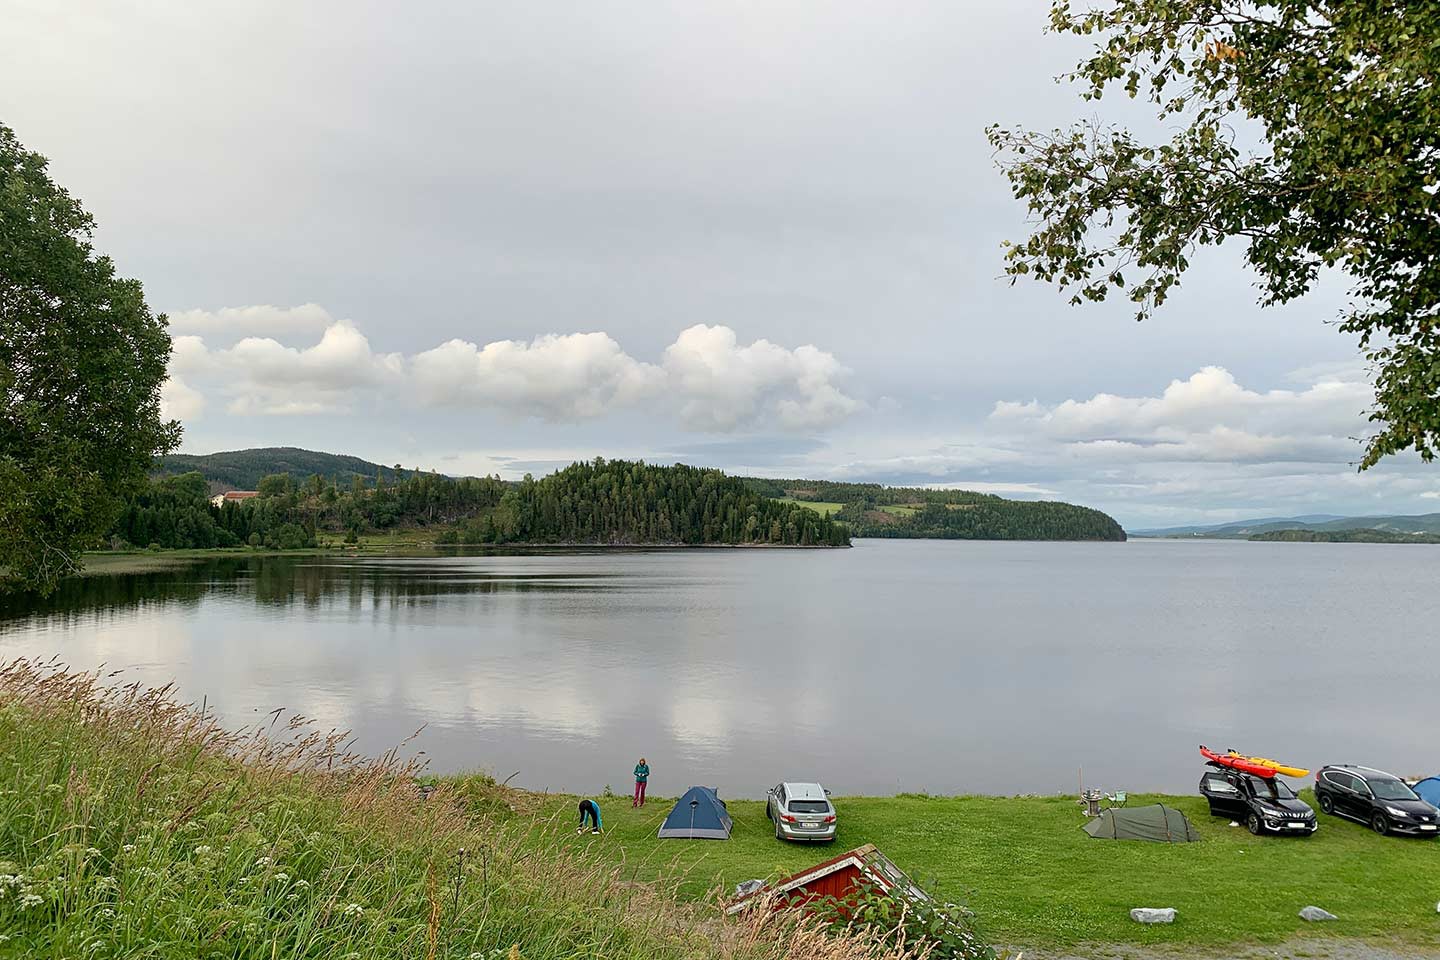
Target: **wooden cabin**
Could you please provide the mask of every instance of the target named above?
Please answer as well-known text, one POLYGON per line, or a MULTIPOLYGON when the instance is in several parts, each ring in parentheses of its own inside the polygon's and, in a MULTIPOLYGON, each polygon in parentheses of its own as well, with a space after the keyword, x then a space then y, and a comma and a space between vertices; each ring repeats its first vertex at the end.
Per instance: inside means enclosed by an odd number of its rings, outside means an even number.
POLYGON ((733 916, 758 903, 767 903, 774 909, 792 906, 804 907, 807 903, 831 898, 842 901, 858 886, 867 882, 887 892, 893 892, 910 899, 928 899, 925 893, 902 871, 872 844, 866 844, 783 879, 764 885, 735 899, 725 912, 733 916))

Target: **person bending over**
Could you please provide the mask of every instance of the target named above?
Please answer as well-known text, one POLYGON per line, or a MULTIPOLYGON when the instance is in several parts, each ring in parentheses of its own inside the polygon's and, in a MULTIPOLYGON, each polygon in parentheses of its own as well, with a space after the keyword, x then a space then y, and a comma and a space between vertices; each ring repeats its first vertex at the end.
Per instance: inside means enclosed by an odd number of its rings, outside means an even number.
POLYGON ((601 830, 601 817, 598 805, 590 799, 584 799, 579 802, 578 807, 580 819, 580 826, 576 833, 583 833, 588 822, 592 827, 591 834, 599 834, 601 830))

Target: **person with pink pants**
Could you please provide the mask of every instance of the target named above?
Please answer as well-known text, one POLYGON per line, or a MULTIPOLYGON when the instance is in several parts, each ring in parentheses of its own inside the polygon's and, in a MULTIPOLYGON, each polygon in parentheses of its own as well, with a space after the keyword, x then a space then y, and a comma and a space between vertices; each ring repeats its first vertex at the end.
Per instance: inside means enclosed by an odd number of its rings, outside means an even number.
POLYGON ((650 769, 645 759, 642 756, 634 769, 635 786, 632 802, 632 807, 643 807, 645 800, 645 795, 650 769))

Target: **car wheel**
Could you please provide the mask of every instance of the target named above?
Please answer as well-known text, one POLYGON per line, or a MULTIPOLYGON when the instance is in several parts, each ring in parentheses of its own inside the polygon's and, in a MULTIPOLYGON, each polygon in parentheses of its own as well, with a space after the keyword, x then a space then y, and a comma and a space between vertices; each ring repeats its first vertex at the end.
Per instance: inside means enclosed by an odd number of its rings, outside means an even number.
POLYGON ((782 841, 785 839, 784 835, 782 831, 778 820, 775 824, 775 838, 782 841))
POLYGON ((1262 832, 1262 826, 1261 821, 1258 815, 1252 812, 1248 817, 1246 822, 1247 828, 1252 835, 1260 836, 1262 832))
POLYGON ((1389 824, 1384 814, 1377 813, 1371 820, 1371 826, 1374 831, 1381 835, 1386 835, 1389 831, 1389 824))
POLYGON ((1328 815, 1334 815, 1334 804, 1333 800, 1329 794, 1321 794, 1318 799, 1318 804, 1321 810, 1328 815))

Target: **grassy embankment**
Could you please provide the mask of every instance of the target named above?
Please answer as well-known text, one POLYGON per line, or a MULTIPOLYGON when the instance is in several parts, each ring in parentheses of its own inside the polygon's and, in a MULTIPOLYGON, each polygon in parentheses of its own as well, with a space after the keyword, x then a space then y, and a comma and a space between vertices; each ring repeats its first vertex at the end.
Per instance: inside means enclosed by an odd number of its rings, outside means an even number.
POLYGON ((347 755, 339 738, 291 733, 281 721, 279 738, 235 735, 158 694, 133 688, 103 692, 93 679, 15 664, 0 669, 0 957, 68 958, 393 960, 399 958, 502 960, 574 960, 578 958, 776 960, 904 960, 894 953, 828 937, 772 915, 746 922, 722 921, 714 909, 677 901, 667 885, 635 883, 629 866, 554 843, 555 834, 569 831, 528 810, 535 798, 470 780, 462 806, 447 787, 421 803, 408 769, 393 762, 369 762, 347 755))
POLYGON ((142 573, 181 567, 193 561, 218 557, 287 556, 323 555, 327 556, 372 555, 435 548, 435 529, 403 529, 362 535, 355 544, 346 544, 336 538, 316 547, 291 550, 277 550, 244 546, 207 548, 201 549, 97 551, 85 553, 81 576, 142 573))
MULTIPOLYGON (((1201 831, 1203 842, 1175 845, 1090 839, 1080 828, 1085 818, 1072 798, 910 797, 836 799, 842 830, 833 846, 811 847, 776 842, 760 801, 728 800, 735 827, 731 841, 660 841, 654 836, 671 803, 653 799, 642 811, 631 810, 627 798, 601 799, 607 832, 601 838, 566 836, 567 844, 638 871, 638 876, 684 875, 680 894, 699 898, 714 886, 787 874, 870 841, 922 883, 937 879, 940 892, 968 903, 977 913, 981 930, 995 942, 1047 950, 1083 944, 1214 946, 1339 937, 1440 947, 1440 842, 1376 836, 1364 827, 1326 816, 1319 832, 1311 838, 1258 838, 1209 815, 1200 797, 1131 797, 1132 806, 1159 800, 1184 811, 1201 831), (1137 906, 1175 906, 1179 919, 1171 926, 1141 926, 1127 912, 1137 906), (1340 916, 1338 923, 1312 925, 1298 918, 1298 910, 1313 903, 1340 916)), ((558 818, 572 815, 574 801, 553 799, 548 807, 558 818)))

